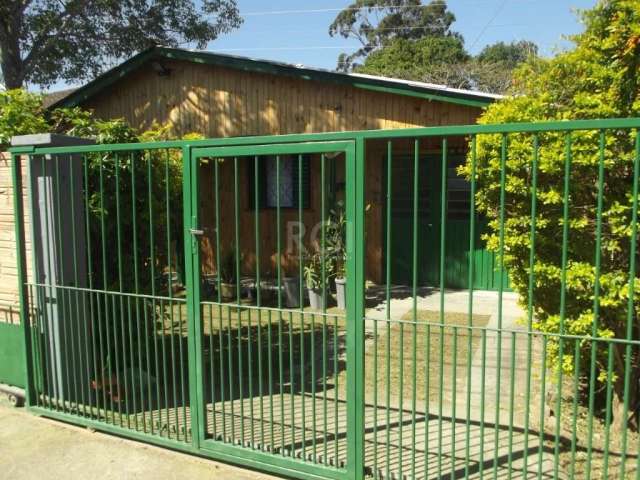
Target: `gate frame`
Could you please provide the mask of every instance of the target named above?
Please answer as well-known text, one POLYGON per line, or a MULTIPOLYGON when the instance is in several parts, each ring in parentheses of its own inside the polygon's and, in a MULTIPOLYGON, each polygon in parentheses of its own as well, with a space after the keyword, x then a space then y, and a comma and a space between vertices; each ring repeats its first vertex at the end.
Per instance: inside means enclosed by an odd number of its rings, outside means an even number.
POLYGON ((188 309, 190 361, 190 373, 192 440, 195 447, 216 457, 229 455, 232 460, 240 454, 248 464, 290 475, 294 474, 305 478, 360 479, 364 474, 361 456, 364 433, 362 427, 363 412, 362 395, 364 388, 363 364, 364 320, 364 294, 363 281, 364 255, 358 242, 364 238, 364 175, 358 175, 358 163, 363 165, 363 153, 358 162, 355 140, 279 143, 257 143, 253 145, 191 148, 185 146, 184 203, 185 253, 187 260, 187 275, 188 309), (346 178, 347 270, 356 274, 347 276, 347 296, 357 300, 348 302, 347 309, 347 462, 345 468, 341 468, 308 463, 291 458, 216 441, 205 438, 205 431, 202 366, 202 347, 201 343, 202 327, 200 296, 200 245, 193 231, 201 228, 199 218, 199 159, 205 157, 227 158, 261 155, 310 154, 340 152, 345 154, 346 178), (362 185, 356 185, 359 177, 362 185))
MULTIPOLYGON (((183 140, 141 143, 63 147, 40 147, 28 146, 11 148, 16 242, 21 319, 24 341, 24 359, 26 370, 26 409, 32 413, 155 445, 266 471, 304 479, 343 478, 331 475, 334 469, 307 471, 303 463, 296 463, 294 468, 290 465, 268 463, 259 458, 247 458, 251 450, 242 449, 243 457, 239 459, 237 447, 225 445, 215 451, 201 448, 194 434, 190 444, 167 439, 85 418, 36 406, 33 400, 35 394, 27 286, 27 269, 25 247, 24 204, 22 189, 24 181, 21 160, 24 155, 63 154, 98 152, 138 151, 153 149, 183 149, 183 172, 185 232, 186 272, 188 281, 193 282, 195 255, 189 230, 194 224, 192 207, 194 195, 192 151, 201 147, 229 147, 343 141, 351 141, 354 146, 353 162, 347 162, 347 205, 353 221, 347 224, 348 237, 355 241, 348 248, 348 265, 352 278, 347 293, 352 300, 348 310, 348 332, 361 333, 350 337, 354 358, 351 365, 357 375, 349 381, 348 396, 353 399, 355 412, 350 425, 354 431, 352 462, 348 463, 346 472, 349 479, 360 480, 364 477, 363 449, 364 445, 364 376, 364 345, 363 341, 364 325, 364 211, 365 141, 375 139, 448 136, 467 136, 477 134, 497 134, 609 129, 640 129, 640 118, 605 119, 476 125, 463 125, 409 128, 403 129, 238 137, 187 141, 183 140), (189 201, 185 200, 188 191, 189 201)), ((188 358, 191 405, 198 400, 195 380, 199 339, 195 334, 194 297, 193 292, 188 299, 188 358)), ((198 425, 200 411, 196 408, 191 411, 191 423, 198 425)))

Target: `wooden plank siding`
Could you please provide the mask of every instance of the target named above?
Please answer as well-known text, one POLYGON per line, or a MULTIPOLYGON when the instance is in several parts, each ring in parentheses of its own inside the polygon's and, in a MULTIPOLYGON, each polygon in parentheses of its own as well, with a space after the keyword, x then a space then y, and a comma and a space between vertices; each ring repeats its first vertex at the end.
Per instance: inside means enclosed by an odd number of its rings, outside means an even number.
MULTIPOLYGON (((169 76, 160 76, 150 67, 141 68, 95 95, 83 104, 101 118, 123 118, 136 127, 144 130, 159 124, 169 124, 171 133, 177 137, 194 131, 208 137, 223 137, 399 128, 474 123, 481 112, 480 108, 362 89, 353 86, 242 70, 177 60, 163 60, 163 65, 170 70, 169 76)), ((383 172, 386 144, 377 142, 367 147, 366 200, 369 207, 367 214, 367 277, 376 282, 382 281, 383 272, 383 215, 384 211, 383 172)), ((275 251, 274 212, 262 211, 261 216, 265 253, 275 251)), ((221 205, 232 205, 232 171, 228 163, 220 167, 221 205)), ((203 167, 201 199, 213 208, 211 168, 203 167)), ((242 249, 247 267, 253 262, 254 235, 242 234, 242 249)), ((305 211, 305 223, 319 220, 319 193, 313 188, 310 210, 305 211)), ((214 238, 209 234, 204 242, 205 269, 214 272, 212 243, 214 238)), ((241 217, 242 228, 253 228, 252 211, 243 203, 241 217)), ((247 201, 245 173, 241 167, 241 202, 247 201)), ((312 162, 311 185, 317 185, 318 162, 312 162)), ((263 268, 274 270, 276 259, 265 255, 263 268)), ((227 245, 232 239, 227 230, 222 232, 222 246, 227 245)), ((233 220, 225 217, 234 211, 226 207, 221 215, 223 223, 233 220)), ((206 215, 205 229, 211 231, 213 215, 206 215)), ((297 212, 284 212, 282 221, 286 223, 290 216, 297 216, 297 212)), ((283 257, 283 267, 293 268, 292 260, 283 257)), ((411 153, 412 145, 404 145, 407 150, 411 153)))
MULTIPOLYGON (((0 321, 4 320, 4 309, 7 304, 15 306, 19 304, 18 290, 19 286, 18 278, 17 261, 13 191, 11 167, 11 157, 8 153, 0 152, 0 321)), ((29 205, 27 188, 28 182, 26 156, 22 168, 24 177, 23 186, 23 198, 25 209, 25 239, 26 243, 25 247, 28 267, 27 272, 28 278, 31 279, 32 275, 31 267, 32 263, 32 255, 30 224, 28 215, 29 205)), ((12 321, 16 322, 20 320, 16 314, 12 321)))
POLYGON ((172 133, 178 136, 195 131, 209 137, 220 137, 322 132, 474 123, 481 112, 479 108, 361 89, 351 86, 246 71, 182 61, 165 61, 164 65, 171 70, 169 76, 160 76, 151 68, 142 68, 132 72, 123 79, 106 88, 85 102, 82 107, 93 109, 99 118, 124 118, 133 125, 142 129, 150 128, 154 123, 171 125, 172 133))

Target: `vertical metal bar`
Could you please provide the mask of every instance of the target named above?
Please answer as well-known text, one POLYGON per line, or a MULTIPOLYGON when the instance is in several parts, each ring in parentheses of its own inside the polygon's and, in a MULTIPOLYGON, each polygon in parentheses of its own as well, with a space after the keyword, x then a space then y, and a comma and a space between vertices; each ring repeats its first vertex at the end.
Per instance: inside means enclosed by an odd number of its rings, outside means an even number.
POLYGON ((278 286, 277 290, 278 320, 279 374, 280 413, 280 421, 281 425, 280 429, 281 437, 281 454, 285 456, 284 439, 285 439, 284 396, 283 387, 284 383, 282 337, 282 280, 281 235, 281 207, 280 174, 281 165, 280 162, 280 156, 276 156, 276 213, 277 261, 277 280, 278 286))
POLYGON ((560 444, 559 439, 561 422, 563 366, 562 361, 564 354, 564 345, 566 302, 567 272, 569 224, 569 203, 571 160, 571 133, 567 132, 565 138, 565 160, 563 198, 563 221, 561 271, 560 304, 560 319, 559 323, 560 335, 558 339, 558 381, 556 405, 556 413, 555 439, 554 454, 554 475, 557 479, 559 468, 559 462, 560 444))
POLYGON ((538 450, 537 479, 541 480, 543 476, 544 441, 545 435, 545 429, 544 425, 545 421, 546 386, 547 362, 548 336, 543 334, 542 339, 543 342, 542 347, 541 384, 540 401, 539 412, 540 410, 539 427, 539 443, 538 450))
POLYGON ((350 477, 354 480, 361 480, 364 476, 364 342, 364 288, 365 228, 365 182, 366 168, 365 164, 366 154, 364 137, 358 136, 355 142, 348 147, 346 154, 346 207, 347 229, 346 249, 347 255, 347 320, 346 324, 347 346, 347 379, 346 385, 347 393, 347 467, 350 477))
POLYGON ((294 450, 296 442, 296 437, 295 430, 296 426, 295 415, 295 389, 294 366, 294 355, 293 348, 294 350, 293 337, 293 315, 291 309, 288 313, 289 356, 289 375, 290 419, 291 441, 289 456, 294 456, 294 450))
POLYGON ((607 342, 607 364, 606 387, 605 425, 603 465, 602 478, 609 478, 608 473, 610 449, 610 437, 612 410, 612 398, 613 390, 612 386, 613 380, 613 350, 614 346, 612 342, 607 342))
POLYGON ((338 448, 339 432, 338 434, 339 426, 339 404, 338 400, 339 384, 339 366, 338 357, 339 347, 338 343, 339 327, 338 317, 334 314, 333 318, 334 322, 333 341, 333 361, 334 383, 334 430, 333 434, 334 452, 334 465, 338 467, 338 448))
MULTIPOLYGON (((50 380, 47 390, 47 394, 50 406, 52 397, 56 410, 60 410, 60 402, 54 385, 59 384, 56 371, 58 371, 55 352, 56 351, 55 340, 55 333, 51 333, 51 318, 46 318, 45 322, 47 353, 46 357, 49 364, 50 380)), ((45 235, 46 251, 51 252, 51 244, 49 213, 49 193, 50 189, 47 174, 47 163, 44 156, 41 157, 43 181, 43 192, 45 199, 44 207, 45 235)), ((50 310, 46 304, 52 300, 55 280, 52 276, 53 268, 51 262, 53 261, 51 256, 48 256, 45 272, 47 272, 46 286, 44 288, 44 307, 45 317, 49 317, 50 310)))
MULTIPOLYGON (((170 346, 171 367, 170 372, 172 376, 171 382, 172 388, 172 403, 171 414, 177 427, 179 425, 178 414, 178 403, 177 386, 178 376, 176 370, 175 326, 174 317, 173 286, 172 278, 173 274, 171 248, 171 217, 170 213, 171 207, 170 196, 169 151, 165 149, 164 162, 165 210, 166 231, 167 275, 167 294, 169 298, 168 303, 170 328, 169 333, 171 348, 170 346)), ((180 429, 176 428, 176 439, 180 439, 180 429)), ((180 340, 180 349, 182 348, 180 340)))
POLYGON ((572 393, 573 397, 572 406, 572 427, 571 450, 571 457, 570 478, 575 478, 576 455, 577 441, 577 427, 578 407, 579 385, 579 381, 581 373, 580 370, 580 341, 574 338, 574 353, 573 357, 574 367, 573 389, 572 393))
POLYGON ((262 364, 263 347, 262 328, 261 291, 262 291, 260 265, 260 206, 259 173, 259 156, 254 156, 254 209, 255 231, 256 279, 256 304, 258 307, 258 323, 257 327, 258 343, 258 362, 259 382, 259 398, 260 420, 260 445, 263 450, 265 446, 264 417, 263 382, 264 378, 262 364))
POLYGON ((512 478, 513 470, 513 436, 514 412, 515 364, 515 354, 514 354, 516 346, 516 332, 510 332, 511 339, 510 346, 511 357, 509 369, 510 369, 510 378, 509 401, 509 416, 508 439, 508 478, 512 478))
MULTIPOLYGON (((502 334, 503 304, 504 278, 505 273, 504 262, 505 198, 506 170, 507 144, 507 134, 502 134, 501 142, 500 177, 500 200, 499 223, 499 249, 500 269, 498 297, 498 326, 497 335, 496 396, 495 421, 494 445, 497 452, 499 444, 500 408, 501 389, 502 351, 502 334)), ((496 456, 493 462, 493 476, 494 480, 497 478, 498 460, 496 456)))
MULTIPOLYGON (((143 412, 142 419, 142 428, 145 433, 148 431, 147 426, 147 417, 146 413, 147 409, 152 410, 151 395, 151 373, 148 340, 148 331, 145 326, 143 334, 140 329, 140 305, 138 296, 140 292, 139 263, 138 253, 137 196, 136 197, 137 190, 136 173, 137 163, 135 155, 131 153, 130 158, 131 202, 132 234, 133 256, 133 265, 135 301, 137 344, 138 348, 138 362, 141 373, 146 370, 146 380, 147 386, 146 393, 141 376, 140 380, 140 394, 141 408, 143 412), (143 357, 142 342, 143 337, 145 350, 143 357), (145 393, 149 394, 145 399, 145 393)), ((153 427, 153 421, 150 421, 151 427, 153 427)))
POLYGON ((272 452, 275 448, 274 424, 273 397, 273 380, 274 380, 272 355, 272 317, 271 310, 267 310, 268 321, 267 328, 268 332, 267 351, 268 363, 269 407, 269 425, 270 429, 269 434, 270 442, 269 447, 272 452))
MULTIPOLYGON (((525 401, 524 451, 528 453, 529 443, 531 376, 532 340, 533 318, 534 311, 533 308, 534 288, 535 272, 535 262, 536 258, 535 251, 536 230, 537 222, 537 187, 538 171, 539 139, 538 135, 534 133, 532 147, 531 184, 531 192, 530 245, 528 285, 527 306, 527 349, 526 358, 527 372, 525 401)), ((526 478, 528 475, 528 462, 524 461, 524 472, 526 478)))
MULTIPOLYGON (((199 448, 201 439, 204 435, 205 424, 203 407, 204 403, 201 393, 203 389, 202 384, 202 331, 200 285, 201 272, 200 259, 200 250, 196 239, 190 233, 190 228, 198 228, 199 222, 198 200, 199 196, 199 165, 196 158, 192 155, 193 151, 190 145, 185 145, 182 149, 183 183, 183 222, 185 257, 185 273, 187 292, 187 337, 188 341, 189 399, 182 399, 190 405, 191 444, 195 449, 199 448)), ((185 422, 184 440, 187 441, 188 427, 185 422)), ((187 415, 183 406, 183 416, 187 415)), ((179 316, 182 320, 182 311, 179 316)))
MULTIPOLYGON (((390 397, 391 377, 390 373, 391 321, 390 315, 391 311, 391 251, 392 231, 391 224, 392 194, 392 151, 393 149, 391 141, 387 141, 387 173, 386 196, 386 283, 385 296, 386 306, 385 310, 386 328, 386 348, 385 357, 386 369, 385 422, 386 438, 385 461, 385 474, 388 479, 390 475, 390 452, 391 448, 390 435, 390 397)), ((376 350, 374 355, 378 355, 376 350)), ((376 422, 376 432, 377 430, 377 420, 376 422)))
MULTIPOLYGON (((88 164, 87 156, 82 154, 82 162, 84 182, 83 194, 84 204, 84 215, 85 225, 87 266, 89 293, 89 304, 90 310, 91 332, 92 364, 94 380, 97 386, 101 373, 99 373, 97 357, 99 349, 96 343, 96 331, 94 323, 97 315, 99 323, 100 316, 99 311, 94 312, 94 304, 92 292, 94 286, 93 281, 94 272, 93 271, 92 243, 91 238, 89 198, 89 187, 88 164)), ((96 418, 100 419, 99 403, 99 392, 96 387, 96 418)), ((99 305, 95 306, 99 310, 99 305)))
POLYGON ((640 171, 640 133, 636 128, 635 150, 632 192, 633 197, 632 202, 631 231, 629 261, 628 299, 624 359, 625 357, 625 368, 623 392, 623 410, 622 449, 620 463, 620 477, 623 478, 626 472, 627 444, 628 431, 627 433, 631 375, 631 360, 632 356, 631 345, 632 340, 635 315, 635 287, 636 265, 637 241, 638 199, 638 183, 640 171))
POLYGON ((476 180, 477 140, 476 135, 471 135, 471 147, 470 164, 471 170, 470 177, 470 202, 469 219, 470 231, 469 229, 468 280, 469 300, 468 304, 467 333, 467 348, 466 365, 467 373, 466 386, 467 390, 466 401, 466 420, 465 453, 465 477, 469 476, 470 445, 471 393, 472 383, 471 368, 472 356, 472 343, 475 330, 473 330, 473 312, 475 265, 474 257, 475 255, 475 231, 476 211, 475 212, 476 180))
POLYGON ((68 326, 70 303, 69 292, 62 287, 66 284, 64 263, 62 257, 62 225, 60 171, 60 155, 55 155, 51 157, 54 164, 54 190, 52 197, 54 202, 53 221, 55 225, 53 235, 54 256, 57 270, 56 281, 56 297, 59 308, 58 324, 60 329, 60 346, 63 362, 60 366, 64 376, 62 389, 63 409, 71 411, 74 409, 71 395, 77 401, 77 392, 75 379, 77 371, 75 367, 75 355, 73 344, 69 345, 69 335, 68 326), (68 356, 71 352, 71 362, 68 356), (69 369, 73 370, 70 375, 69 369))
MULTIPOLYGON (((604 130, 600 130, 599 135, 598 184, 597 196, 596 219, 596 231, 594 261, 595 266, 594 279, 594 291, 593 314, 592 329, 591 334, 594 339, 597 335, 599 320, 600 294, 600 279, 602 247, 602 219, 604 187, 604 168, 606 137, 604 130)), ((596 366, 597 356, 597 345, 595 341, 591 341, 588 410, 588 417, 587 438, 593 439, 593 422, 595 415, 596 366)), ((586 480, 590 480, 592 459, 593 441, 589 440, 587 448, 586 480)))
MULTIPOLYGON (((124 291, 123 286, 123 272, 122 251, 121 214, 120 191, 120 154, 116 152, 114 165, 115 177, 116 220, 116 230, 118 278, 118 290, 121 294, 124 291)), ((124 327, 124 319, 123 296, 118 294, 119 300, 120 332, 120 336, 121 342, 114 348, 118 349, 122 348, 121 352, 123 356, 122 363, 122 368, 124 379, 124 383, 126 422, 127 428, 131 428, 129 403, 128 396, 128 378, 126 364, 125 332, 124 327)), ((119 392, 119 407, 122 403, 121 394, 119 392)), ((122 415, 120 414, 120 421, 122 424, 122 415)), ((118 381, 118 390, 120 390, 120 385, 118 381)))
POLYGON ((160 374, 158 355, 157 328, 156 316, 157 314, 156 306, 155 261, 155 242, 154 227, 153 196, 152 155, 147 152, 147 203, 149 220, 148 225, 150 282, 152 298, 150 302, 151 306, 151 311, 148 315, 145 307, 145 318, 145 323, 149 320, 153 334, 153 346, 156 380, 156 390, 155 395, 158 418, 158 434, 162 435, 162 410, 161 403, 160 374))
POLYGON ((413 216, 412 271, 412 318, 413 322, 412 335, 412 403, 411 402, 412 414, 411 445, 411 477, 415 479, 416 467, 416 427, 417 371, 417 301, 418 255, 419 230, 418 217, 419 195, 419 139, 414 139, 414 158, 413 199, 413 216))
POLYGON ((228 365, 227 363, 229 382, 229 393, 231 413, 231 439, 234 445, 236 441, 235 430, 235 408, 234 385, 234 373, 233 350, 233 342, 232 338, 233 332, 232 326, 231 307, 225 304, 225 308, 227 316, 227 357, 228 365))
POLYGON ((240 256, 240 234, 239 229, 240 217, 239 208, 240 210, 239 199, 239 166, 238 157, 234 157, 234 226, 235 248, 236 296, 237 331, 238 371, 240 406, 240 441, 243 446, 245 438, 244 421, 244 402, 243 369, 243 357, 242 346, 243 342, 242 329, 242 319, 240 307, 241 299, 240 256))
MULTIPOLYGON (((25 384, 25 399, 28 406, 33 405, 38 402, 35 389, 31 326, 28 314, 29 308, 29 300, 27 283, 27 273, 25 243, 24 216, 23 191, 23 180, 21 160, 21 154, 12 154, 12 183, 13 191, 14 227, 15 231, 17 268, 19 286, 18 291, 20 306, 20 320, 24 338, 24 354, 23 359, 26 373, 25 384)), ((32 196, 31 188, 28 188, 30 203, 32 196)))
MULTIPOLYGON (((216 384, 215 377, 214 346, 213 338, 214 336, 213 313, 213 305, 208 305, 209 316, 208 319, 209 341, 209 359, 210 379, 209 377, 211 392, 211 414, 212 420, 211 425, 212 435, 211 439, 217 440, 217 426, 216 403, 216 384)), ((208 417, 206 421, 208 422, 208 417)), ((204 316, 204 309, 203 314, 204 316)))
MULTIPOLYGON (((303 272, 304 263, 303 254, 303 238, 302 234, 303 218, 303 200, 304 196, 302 179, 303 165, 303 157, 299 153, 298 158, 298 223, 299 221, 298 232, 299 266, 299 282, 300 312, 299 316, 300 324, 300 381, 301 403, 302 429, 302 459, 306 461, 306 431, 305 392, 305 376, 304 372, 306 364, 305 353, 305 331, 304 309, 303 272)), ((322 295, 323 301, 327 295, 325 282, 322 286, 322 295)), ((292 424, 294 420, 292 417, 292 424)))
POLYGON ((214 168, 214 185, 215 223, 216 263, 216 283, 219 325, 219 331, 218 335, 219 339, 220 371, 221 404, 222 408, 222 440, 226 441, 227 430, 226 429, 226 401, 225 392, 223 346, 223 332, 221 285, 222 281, 221 276, 221 252, 220 231, 221 219, 220 215, 219 172, 219 159, 213 158, 214 168))
MULTIPOLYGON (((77 334, 79 351, 84 350, 84 364, 83 369, 86 376, 84 381, 85 387, 82 391, 82 408, 83 416, 87 417, 87 404, 91 396, 90 387, 88 380, 90 377, 90 366, 88 361, 89 357, 87 322, 84 319, 84 313, 86 309, 81 311, 80 304, 78 300, 79 293, 77 290, 75 294, 76 302, 76 318, 81 319, 82 325, 82 339, 79 333, 77 334)), ((71 200, 70 204, 72 221, 71 226, 73 253, 74 286, 80 288, 78 262, 78 241, 76 227, 76 211, 75 160, 72 155, 70 158, 70 192, 71 200)), ((82 292, 83 304, 86 293, 82 292)))
MULTIPOLYGON (((328 437, 327 436, 328 431, 327 412, 327 318, 326 314, 327 310, 327 304, 326 299, 323 299, 323 312, 322 319, 323 325, 322 340, 323 350, 322 354, 323 362, 322 368, 323 396, 323 462, 327 464, 328 437)), ((321 275, 322 281, 326 282, 325 260, 326 250, 326 162, 325 155, 321 153, 321 225, 322 223, 321 234, 322 268, 321 275)))
MULTIPOLYGON (((112 423, 115 423, 114 414, 114 408, 113 395, 111 391, 113 384, 112 365, 111 361, 112 355, 110 328, 110 319, 115 312, 110 316, 109 312, 108 289, 107 261, 106 244, 105 205, 104 194, 104 157, 100 154, 99 167, 99 187, 100 209, 100 223, 102 256, 102 287, 104 291, 105 324, 108 380, 107 380, 110 390, 109 400, 111 417, 112 423)), ((105 383, 103 380, 103 388, 105 383)))
POLYGON ((313 463, 317 463, 317 438, 318 434, 317 430, 316 391, 316 384, 317 380, 316 375, 316 367, 315 344, 316 340, 315 335, 316 324, 315 323, 315 313, 311 313, 311 350, 310 354, 311 364, 311 385, 312 405, 311 403, 312 411, 312 459, 313 463))
POLYGON ((447 203, 447 178, 448 156, 447 139, 445 136, 442 140, 441 183, 440 212, 440 293, 439 331, 440 335, 439 360, 439 396, 438 419, 438 457, 437 470, 439 478, 442 474, 442 434, 443 426, 442 422, 443 414, 442 409, 444 400, 443 395, 444 389, 443 385, 444 375, 444 342, 445 302, 444 294, 445 286, 446 229, 447 203))

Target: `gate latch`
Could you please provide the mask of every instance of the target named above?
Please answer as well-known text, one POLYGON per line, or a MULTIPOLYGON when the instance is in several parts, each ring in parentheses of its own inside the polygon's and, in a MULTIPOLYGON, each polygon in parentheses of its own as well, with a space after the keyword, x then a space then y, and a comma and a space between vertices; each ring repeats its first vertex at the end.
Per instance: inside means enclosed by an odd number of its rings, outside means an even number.
POLYGON ((204 233, 205 232, 201 229, 197 229, 191 228, 190 231, 191 234, 195 236, 202 236, 204 233))

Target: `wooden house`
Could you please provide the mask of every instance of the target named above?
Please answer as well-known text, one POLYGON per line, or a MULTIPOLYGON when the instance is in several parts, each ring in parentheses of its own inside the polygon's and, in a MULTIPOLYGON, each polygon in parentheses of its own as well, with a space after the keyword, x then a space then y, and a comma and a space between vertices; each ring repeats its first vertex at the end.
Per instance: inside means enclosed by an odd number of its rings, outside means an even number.
MULTIPOLYGON (((497 99, 496 95, 448 88, 444 86, 357 74, 348 74, 207 52, 155 47, 135 56, 56 102, 53 106, 80 106, 94 111, 97 117, 107 119, 124 118, 133 126, 144 130, 158 124, 168 124, 175 137, 194 132, 209 138, 307 133, 473 124, 486 106, 497 99)), ((412 213, 411 213, 414 143, 393 142, 393 167, 387 166, 388 146, 384 140, 366 146, 367 253, 367 279, 380 284, 385 277, 386 253, 386 189, 388 172, 392 172, 391 225, 393 233, 390 248, 393 283, 408 283, 411 270, 412 213)), ((456 166, 465 160, 467 140, 459 137, 447 143, 447 167, 446 220, 448 235, 446 285, 462 289, 468 287, 469 237, 469 187, 456 173, 456 166)), ((420 284, 438 283, 440 200, 442 142, 435 138, 419 144, 420 160, 420 284)), ((292 192, 292 205, 281 205, 283 223, 298 219, 298 202, 304 202, 304 221, 308 233, 320 219, 321 190, 319 186, 320 162, 318 158, 306 163, 305 171, 298 173, 294 159, 284 159, 280 184, 295 189, 301 174, 304 179, 304 192, 292 192)), ((250 231, 251 235, 241 235, 240 248, 247 269, 251 269, 256 244, 251 231, 256 204, 264 225, 273 225, 274 210, 268 199, 254 197, 255 174, 253 161, 240 162, 240 225, 250 231)), ((484 248, 481 238, 483 224, 480 218, 474 252, 475 272, 474 287, 482 289, 495 289, 499 278, 494 267, 495 257, 484 248)), ((228 162, 219 167, 218 190, 223 225, 234 212, 223 205, 233 205, 233 166, 228 162)), ((326 175, 331 184, 325 186, 332 202, 339 200, 344 183, 341 158, 329 159, 326 175)), ((215 196, 213 162, 201 165, 201 209, 212 209, 215 196)), ((211 272, 215 271, 214 230, 212 215, 205 215, 204 263, 211 272)), ((273 162, 266 161, 258 172, 263 198, 273 182, 273 162)), ((276 230, 270 227, 262 229, 260 242, 264 252, 275 252, 276 230)), ((295 255, 278 257, 285 269, 295 270, 295 255)), ((277 259, 270 254, 262 260, 263 272, 272 270, 277 259)), ((234 231, 220 231, 223 245, 230 244, 234 231)))

